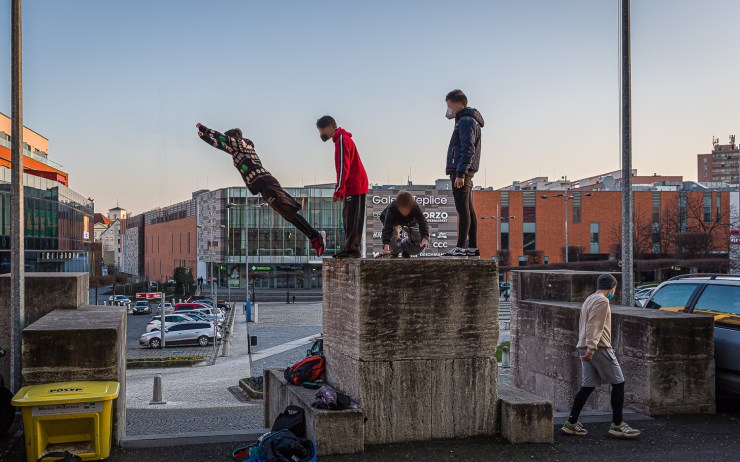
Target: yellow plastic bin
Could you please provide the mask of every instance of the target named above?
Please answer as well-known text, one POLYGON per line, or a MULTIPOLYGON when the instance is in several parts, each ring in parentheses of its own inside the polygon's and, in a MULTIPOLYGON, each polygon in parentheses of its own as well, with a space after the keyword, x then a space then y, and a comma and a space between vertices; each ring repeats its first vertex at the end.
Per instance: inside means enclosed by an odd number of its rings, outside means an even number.
POLYGON ((66 450, 79 456, 84 460, 101 460, 109 457, 111 446, 112 420, 112 403, 119 393, 119 383, 111 381, 80 381, 78 382, 60 382, 23 387, 13 398, 12 404, 21 408, 24 428, 27 462, 35 462, 46 453, 66 450))

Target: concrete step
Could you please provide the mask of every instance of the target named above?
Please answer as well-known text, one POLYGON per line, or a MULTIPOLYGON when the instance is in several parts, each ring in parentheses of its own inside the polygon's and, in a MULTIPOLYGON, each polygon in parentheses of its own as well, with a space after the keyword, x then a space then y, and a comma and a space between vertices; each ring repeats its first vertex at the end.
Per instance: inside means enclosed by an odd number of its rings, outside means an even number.
POLYGON ((264 410, 265 426, 271 428, 276 418, 289 405, 296 405, 302 407, 305 413, 307 438, 315 442, 318 455, 349 454, 360 453, 364 451, 364 412, 360 409, 352 409, 336 411, 317 409, 311 406, 315 398, 316 390, 288 384, 284 377, 284 369, 264 369, 264 410))

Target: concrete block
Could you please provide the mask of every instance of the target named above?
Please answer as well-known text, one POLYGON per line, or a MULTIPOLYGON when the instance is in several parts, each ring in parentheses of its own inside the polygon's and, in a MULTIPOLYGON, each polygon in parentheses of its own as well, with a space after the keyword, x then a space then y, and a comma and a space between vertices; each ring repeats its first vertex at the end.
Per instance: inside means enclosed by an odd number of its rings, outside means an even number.
MULTIPOLYGON (((45 315, 56 309, 74 309, 88 303, 88 273, 45 273, 27 272, 25 279, 25 326, 32 324, 45 315)), ((0 279, 0 345, 4 346, 9 353, 6 357, 0 359, 0 372, 5 378, 9 377, 10 353, 11 342, 10 335, 11 320, 10 315, 10 274, 1 274, 0 279)))
MULTIPOLYGON (((595 291, 597 278, 602 272, 573 271, 565 270, 523 270, 511 272, 512 284, 512 301, 533 300, 546 300, 572 302, 582 302, 595 291)), ((616 305, 621 302, 621 296, 618 290, 615 301, 616 305)), ((612 273, 620 282, 622 273, 612 273)))
POLYGON ((553 426, 553 407, 549 401, 526 391, 501 383, 498 388, 498 397, 500 404, 500 423, 501 435, 513 444, 530 443, 554 443, 553 426))
POLYGON ((24 329, 22 333, 23 340, 22 355, 22 377, 24 384, 29 385, 61 381, 108 380, 120 382, 120 393, 114 404, 116 410, 113 421, 114 440, 117 444, 125 434, 126 372, 126 311, 124 307, 83 306, 78 309, 63 309, 52 311, 24 329))
POLYGON ((345 260, 327 260, 324 265, 324 293, 323 318, 325 342, 341 353, 353 358, 381 358, 385 360, 438 359, 489 357, 495 353, 498 330, 498 290, 496 262, 487 260, 451 260, 434 259, 390 260, 349 259, 345 260), (450 286, 450 277, 454 273, 454 290, 450 286))
POLYGON ((360 453, 364 451, 364 417, 362 409, 352 409, 337 411, 333 411, 317 409, 311 406, 315 398, 316 391, 288 384, 283 377, 283 369, 266 369, 264 373, 265 381, 265 426, 270 429, 278 415, 289 405, 299 406, 304 409, 306 420, 306 437, 316 443, 317 452, 319 456, 360 453))

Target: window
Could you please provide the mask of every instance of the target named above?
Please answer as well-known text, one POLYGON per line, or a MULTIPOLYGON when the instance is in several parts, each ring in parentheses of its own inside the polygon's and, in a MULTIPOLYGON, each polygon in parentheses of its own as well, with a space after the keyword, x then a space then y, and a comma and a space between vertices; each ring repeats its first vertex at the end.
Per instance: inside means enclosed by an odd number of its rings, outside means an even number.
POLYGON ((721 193, 718 192, 716 195, 716 219, 719 221, 722 216, 721 205, 721 193))
POLYGON ((703 200, 703 217, 704 215, 703 221, 706 223, 712 221, 712 193, 704 193, 703 200))
POLYGON ((571 198, 572 204, 572 223, 581 223, 582 218, 582 198, 581 193, 574 193, 572 200, 571 198))
POLYGON ((655 293, 647 304, 645 308, 654 308, 658 309, 665 308, 685 308, 696 290, 700 284, 684 283, 669 284, 662 287, 655 293))
POLYGON ((532 251, 536 250, 536 223, 523 223, 523 251, 532 251))
POLYGON ((711 284, 706 286, 695 306, 694 312, 710 314, 714 315, 716 325, 723 325, 735 327, 740 327, 740 285, 717 285, 711 284))
POLYGON ((600 233, 600 228, 599 223, 590 223, 590 253, 599 253, 600 233))
POLYGON ((169 328, 168 331, 172 332, 175 331, 180 331, 185 330, 189 328, 189 326, 183 325, 176 325, 169 328))

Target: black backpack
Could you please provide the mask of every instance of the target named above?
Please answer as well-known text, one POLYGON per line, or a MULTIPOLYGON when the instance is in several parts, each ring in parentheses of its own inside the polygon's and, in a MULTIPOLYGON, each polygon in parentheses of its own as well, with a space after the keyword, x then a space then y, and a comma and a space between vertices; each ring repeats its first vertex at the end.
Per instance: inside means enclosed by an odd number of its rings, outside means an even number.
POLYGON ((288 430, 298 437, 304 438, 306 437, 305 416, 304 409, 298 406, 292 405, 288 405, 285 409, 275 420, 272 427, 272 431, 275 432, 281 430, 288 430))

